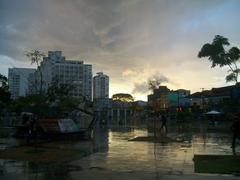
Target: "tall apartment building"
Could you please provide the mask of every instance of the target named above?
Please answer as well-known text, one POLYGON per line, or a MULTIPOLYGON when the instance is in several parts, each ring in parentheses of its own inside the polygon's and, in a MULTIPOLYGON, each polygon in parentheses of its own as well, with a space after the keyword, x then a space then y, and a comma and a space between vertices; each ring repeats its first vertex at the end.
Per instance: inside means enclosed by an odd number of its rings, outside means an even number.
POLYGON ((28 86, 29 88, 29 80, 28 82, 29 77, 33 76, 33 75, 36 70, 37 69, 23 68, 9 68, 8 71, 8 80, 9 90, 11 94, 11 98, 14 99, 15 99, 21 96, 25 96, 29 91, 28 86))
POLYGON ((77 98, 80 97, 84 96, 87 100, 92 100, 92 65, 86 64, 85 65, 83 61, 73 60, 66 60, 61 51, 49 51, 47 57, 44 57, 39 68, 35 73, 35 78, 30 79, 32 86, 30 89, 33 92, 40 89, 40 69, 42 72, 42 77, 43 75, 42 81, 42 85, 43 91, 46 91, 51 84, 55 81, 56 81, 61 84, 70 84, 74 87, 73 88, 70 93, 70 95, 77 98), (34 84, 36 85, 34 87, 33 84, 34 84))
POLYGON ((101 72, 98 72, 96 76, 94 76, 93 81, 93 99, 102 99, 109 98, 109 77, 101 72))

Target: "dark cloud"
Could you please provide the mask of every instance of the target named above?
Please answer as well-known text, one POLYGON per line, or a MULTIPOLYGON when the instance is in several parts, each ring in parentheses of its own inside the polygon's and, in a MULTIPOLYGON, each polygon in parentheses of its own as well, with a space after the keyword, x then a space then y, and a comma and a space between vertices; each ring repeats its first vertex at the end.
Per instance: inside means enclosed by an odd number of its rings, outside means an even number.
MULTIPOLYGON (((108 0, 70 0, 66 1, 60 0, 54 0, 50 1, 46 0, 41 1, 33 0, 12 1, 2 0, 0 8, 1 16, 3 19, 0 31, 1 37, 5 37, 3 43, 1 43, 0 54, 10 56, 20 60, 24 58, 18 53, 23 49, 36 48, 40 48, 45 50, 58 48, 66 50, 67 55, 71 56, 82 55, 97 57, 98 53, 105 52, 111 53, 113 59, 116 54, 127 54, 130 56, 137 55, 139 56, 149 54, 149 50, 139 51, 142 42, 144 47, 144 41, 151 41, 152 46, 156 46, 159 52, 159 45, 164 45, 152 41, 152 39, 160 40, 166 47, 170 37, 160 35, 166 31, 171 33, 171 23, 175 23, 185 16, 189 10, 193 11, 202 8, 207 4, 210 7, 220 3, 217 1, 211 1, 210 3, 202 2, 203 3, 188 1, 134 1, 120 0, 116 1, 108 0), (15 48, 11 46, 14 44, 15 48), (7 48, 2 48, 4 46, 7 48)), ((174 37, 172 32, 171 36, 174 37)), ((122 61, 124 65, 124 59, 122 61)))
MULTIPOLYGON (((240 14, 239 8, 240 1, 236 0, 210 0, 195 1, 189 0, 158 0, 130 0, 58 0, 0 0, 0 18, 1 22, 0 27, 0 56, 6 56, 17 61, 27 61, 23 54, 26 50, 38 48, 45 51, 52 50, 62 50, 65 56, 70 59, 82 59, 89 63, 93 63, 94 71, 103 71, 110 76, 112 82, 124 83, 121 78, 121 74, 126 68, 133 67, 140 69, 147 65, 157 68, 160 67, 168 77, 175 75, 179 68, 187 69, 186 62, 193 61, 197 61, 197 53, 201 45, 211 40, 215 34, 220 34, 229 38, 232 43, 239 43, 240 39, 238 31, 240 24, 237 18, 240 14)), ((188 86, 189 82, 182 82, 188 86)))

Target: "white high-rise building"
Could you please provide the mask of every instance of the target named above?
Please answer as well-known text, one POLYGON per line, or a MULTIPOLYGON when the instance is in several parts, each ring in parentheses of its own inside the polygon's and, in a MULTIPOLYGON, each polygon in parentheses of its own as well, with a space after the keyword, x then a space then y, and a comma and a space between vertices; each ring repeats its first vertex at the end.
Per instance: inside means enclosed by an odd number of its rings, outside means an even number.
POLYGON ((94 75, 93 82, 93 87, 94 85, 93 92, 93 99, 102 99, 109 98, 109 77, 101 72, 99 72, 95 77, 94 75))
POLYGON ((8 71, 8 80, 9 90, 11 94, 11 98, 14 99, 15 99, 21 96, 25 96, 29 91, 28 87, 29 87, 28 81, 29 77, 33 76, 33 75, 36 70, 37 69, 23 68, 9 68, 8 71))
MULTIPOLYGON (((43 78, 42 79, 43 84, 42 85, 43 91, 46 91, 51 84, 55 81, 56 81, 60 84, 70 84, 74 87, 73 88, 70 93, 70 96, 78 98, 84 96, 87 100, 92 100, 92 65, 86 64, 85 65, 83 61, 73 60, 65 60, 65 57, 63 56, 61 51, 49 51, 48 53, 48 57, 44 57, 39 69, 35 72, 35 76, 36 78, 31 80, 32 83, 38 85, 37 89, 39 90, 40 88, 40 70, 41 68, 43 78), (39 83, 33 83, 37 81, 39 83)), ((32 92, 37 91, 33 89, 37 86, 32 86, 32 92)))

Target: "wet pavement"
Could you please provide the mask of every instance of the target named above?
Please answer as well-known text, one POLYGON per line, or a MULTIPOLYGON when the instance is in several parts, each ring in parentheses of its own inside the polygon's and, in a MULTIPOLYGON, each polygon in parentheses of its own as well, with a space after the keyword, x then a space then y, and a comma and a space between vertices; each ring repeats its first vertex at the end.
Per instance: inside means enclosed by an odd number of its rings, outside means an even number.
MULTIPOLYGON (((64 149, 80 149, 84 148, 89 149, 94 153, 89 156, 69 162, 50 164, 36 164, 28 162, 22 162, 10 160, 0 160, 0 180, 20 178, 17 179, 63 179, 67 180, 74 179, 204 179, 240 179, 240 177, 228 175, 216 175, 198 174, 194 173, 194 165, 193 158, 194 154, 233 154, 230 147, 231 137, 229 133, 203 133, 196 132, 178 133, 170 132, 169 136, 174 138, 179 137, 184 139, 184 142, 160 143, 145 142, 127 141, 135 136, 145 136, 149 135, 146 129, 119 128, 115 129, 97 128, 92 142, 86 141, 74 141, 68 140, 49 143, 44 146, 48 147, 52 147, 64 149)), ((4 139, 2 137, 0 147, 4 148, 4 139)), ((235 151, 240 152, 239 146, 235 151)))

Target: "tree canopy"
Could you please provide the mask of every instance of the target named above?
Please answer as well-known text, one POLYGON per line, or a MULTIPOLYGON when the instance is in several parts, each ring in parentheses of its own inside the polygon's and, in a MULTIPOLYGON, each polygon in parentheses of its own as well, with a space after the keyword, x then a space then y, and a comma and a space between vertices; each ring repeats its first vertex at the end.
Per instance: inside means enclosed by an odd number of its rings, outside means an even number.
POLYGON ((25 111, 31 112, 39 116, 40 117, 57 117, 64 113, 72 110, 78 108, 78 106, 81 101, 78 99, 74 98, 69 95, 70 90, 70 86, 61 84, 57 85, 58 84, 54 84, 49 87, 47 92, 45 93, 39 94, 31 94, 27 95, 24 97, 20 97, 13 102, 13 109, 18 113, 25 111))
POLYGON ((149 80, 148 83, 148 89, 153 91, 154 89, 158 89, 161 84, 161 81, 157 79, 151 79, 153 80, 149 80))
POLYGON ((6 76, 5 76, 1 74, 0 75, 0 87, 6 89, 7 89, 8 85, 7 87, 7 81, 8 81, 6 76))
POLYGON ((228 82, 233 81, 238 84, 238 76, 240 72, 240 70, 238 67, 237 62, 239 61, 240 55, 240 51, 238 47, 232 47, 228 49, 227 48, 230 44, 227 38, 224 37, 217 34, 214 38, 212 43, 208 43, 204 44, 198 54, 199 59, 200 58, 204 57, 208 57, 208 59, 212 64, 211 68, 218 66, 222 67, 224 66, 228 66, 230 74, 229 73, 226 77, 226 81, 228 82))
POLYGON ((28 56, 29 60, 30 58, 31 64, 37 64, 37 66, 40 66, 40 62, 41 62, 43 57, 45 57, 45 56, 44 52, 42 52, 38 50, 33 50, 29 52, 28 52, 25 54, 27 58, 28 56))
POLYGON ((9 91, 8 92, 8 88, 7 77, 1 74, 0 75, 0 101, 4 102, 4 103, 10 100, 10 95, 11 95, 9 91))
POLYGON ((57 100, 61 101, 62 98, 68 97, 71 90, 74 89, 73 85, 71 84, 63 84, 59 83, 56 79, 55 81, 53 81, 52 85, 48 87, 47 94, 48 100, 51 102, 53 102, 57 100))
POLYGON ((134 101, 134 97, 133 99, 132 95, 128 94, 120 93, 116 94, 115 93, 112 97, 112 98, 114 101, 129 102, 133 102, 134 101))
POLYGON ((31 62, 31 64, 36 64, 40 73, 40 91, 39 89, 40 94, 42 94, 43 80, 43 76, 42 71, 40 67, 40 64, 43 59, 44 56, 45 58, 45 56, 44 52, 42 52, 38 50, 33 50, 29 52, 28 52, 25 54, 28 59, 29 57, 29 59, 31 62))

